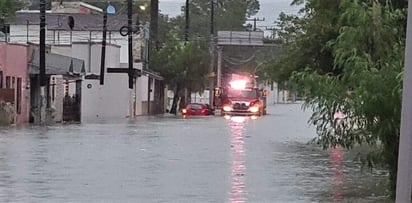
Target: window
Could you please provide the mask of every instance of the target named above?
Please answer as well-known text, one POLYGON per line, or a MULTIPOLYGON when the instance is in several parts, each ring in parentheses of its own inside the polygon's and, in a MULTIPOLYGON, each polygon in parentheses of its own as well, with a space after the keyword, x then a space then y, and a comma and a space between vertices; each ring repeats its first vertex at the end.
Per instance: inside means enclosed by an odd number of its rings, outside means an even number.
POLYGON ((6 88, 9 89, 11 88, 11 81, 10 76, 6 76, 6 88))
POLYGON ((228 97, 232 97, 247 98, 256 98, 257 96, 257 92, 253 89, 249 89, 239 90, 229 89, 228 92, 228 97))
POLYGON ((55 100, 55 93, 56 89, 55 91, 56 86, 55 88, 56 84, 56 81, 54 77, 52 79, 52 84, 51 85, 52 87, 51 94, 52 92, 51 99, 53 103, 55 100))
POLYGON ((14 89, 15 89, 15 77, 12 77, 12 84, 11 88, 14 89))
POLYGON ((203 109, 203 106, 200 104, 190 104, 189 106, 188 104, 188 109, 198 110, 203 109))
POLYGON ((22 80, 21 78, 17 78, 17 88, 16 95, 17 93, 16 97, 17 95, 16 101, 17 99, 16 105, 17 113, 20 114, 21 114, 22 100, 22 80))
POLYGON ((0 71, 0 89, 3 88, 3 73, 4 72, 0 71))

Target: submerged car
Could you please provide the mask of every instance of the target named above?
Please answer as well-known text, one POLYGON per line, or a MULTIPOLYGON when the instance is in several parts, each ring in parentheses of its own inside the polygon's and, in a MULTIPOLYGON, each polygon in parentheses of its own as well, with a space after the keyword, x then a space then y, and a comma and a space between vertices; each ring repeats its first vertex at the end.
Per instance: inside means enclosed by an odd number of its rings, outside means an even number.
POLYGON ((182 115, 185 116, 193 116, 191 115, 198 116, 206 116, 215 114, 213 112, 213 111, 208 104, 195 103, 191 103, 187 105, 186 108, 182 109, 182 115))

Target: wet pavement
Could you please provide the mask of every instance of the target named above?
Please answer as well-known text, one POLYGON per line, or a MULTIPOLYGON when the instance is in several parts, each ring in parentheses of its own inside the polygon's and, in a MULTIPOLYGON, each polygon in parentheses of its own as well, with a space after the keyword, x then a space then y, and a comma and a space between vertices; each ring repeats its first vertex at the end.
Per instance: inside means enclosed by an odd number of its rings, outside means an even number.
POLYGON ((340 148, 325 151, 307 143, 316 136, 313 129, 307 123, 310 112, 302 112, 299 104, 282 104, 269 108, 269 115, 260 118, 234 117, 229 119, 217 116, 185 119, 172 117, 141 117, 131 121, 104 121, 92 124, 70 125, 59 125, 48 127, 23 127, 0 129, 0 202, 177 202, 309 202, 391 202, 385 197, 386 171, 360 171, 360 163, 355 163, 346 157, 346 153, 340 148))

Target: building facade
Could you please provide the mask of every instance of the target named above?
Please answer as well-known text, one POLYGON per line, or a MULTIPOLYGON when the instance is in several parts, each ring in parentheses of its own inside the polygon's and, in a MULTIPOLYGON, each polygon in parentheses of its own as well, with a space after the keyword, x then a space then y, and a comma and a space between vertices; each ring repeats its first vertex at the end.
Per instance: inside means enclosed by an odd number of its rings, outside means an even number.
POLYGON ((19 124, 27 122, 29 118, 29 114, 27 102, 29 101, 28 57, 28 46, 20 44, 11 44, 2 42, 4 43, 0 43, 0 100, 10 103, 14 109, 14 123, 19 124))
MULTIPOLYGON (((164 91, 159 85, 162 78, 157 74, 147 70, 143 70, 144 47, 148 39, 144 39, 145 32, 135 32, 133 36, 133 63, 134 86, 133 90, 128 90, 128 76, 127 72, 128 52, 128 38, 120 34, 119 29, 127 25, 127 15, 109 15, 107 25, 107 38, 105 80, 105 85, 99 85, 103 18, 101 10, 83 3, 73 3, 69 5, 64 5, 59 7, 53 6, 52 10, 46 12, 46 43, 51 47, 51 53, 83 60, 85 67, 85 74, 82 78, 80 89, 77 82, 68 82, 63 76, 53 75, 50 79, 52 89, 51 93, 56 96, 55 101, 50 101, 54 112, 54 117, 61 118, 63 108, 60 103, 61 96, 69 92, 69 95, 75 95, 74 90, 81 89, 81 121, 87 121, 99 118, 120 118, 143 115, 150 113, 164 113, 156 105, 161 105, 162 101, 157 100, 164 91), (71 20, 73 26, 68 25, 71 20), (110 74, 108 69, 113 70, 110 74)), ((17 11, 15 20, 10 25, 9 41, 13 43, 39 43, 39 11, 17 11)))

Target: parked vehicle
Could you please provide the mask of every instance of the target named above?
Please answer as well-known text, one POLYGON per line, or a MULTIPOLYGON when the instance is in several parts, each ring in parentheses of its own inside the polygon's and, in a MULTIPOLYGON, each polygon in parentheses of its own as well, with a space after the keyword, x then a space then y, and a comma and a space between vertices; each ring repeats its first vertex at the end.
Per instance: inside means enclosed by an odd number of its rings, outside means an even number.
POLYGON ((183 116, 206 116, 215 114, 213 112, 213 111, 208 104, 195 103, 191 103, 187 105, 186 108, 182 109, 182 112, 181 112, 183 116))

